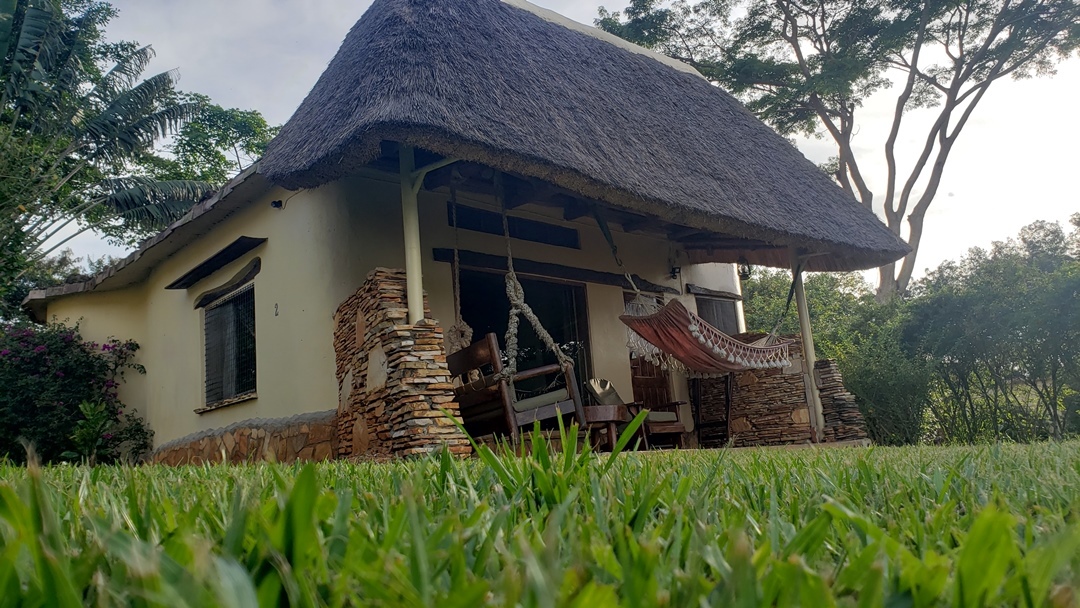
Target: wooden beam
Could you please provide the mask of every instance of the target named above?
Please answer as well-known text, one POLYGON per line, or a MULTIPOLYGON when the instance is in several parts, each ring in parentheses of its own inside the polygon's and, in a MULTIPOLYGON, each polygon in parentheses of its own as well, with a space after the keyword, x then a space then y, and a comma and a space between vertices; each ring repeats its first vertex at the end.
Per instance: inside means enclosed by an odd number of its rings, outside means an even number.
POLYGON ((697 236, 716 236, 709 233, 709 232, 699 228, 685 227, 676 227, 668 231, 668 235, 671 240, 682 240, 697 236))
POLYGON ((692 284, 686 284, 686 292, 693 295, 698 295, 726 299, 736 301, 741 301, 744 299, 742 295, 736 293, 711 289, 692 284))
POLYGON ((642 230, 647 227, 655 227, 663 221, 655 218, 640 216, 621 222, 621 225, 624 232, 637 232, 642 230))
POLYGON ((792 256, 792 267, 794 282, 794 289, 802 340, 804 381, 808 399, 808 406, 815 443, 819 443, 824 441, 825 424, 821 399, 816 380, 816 354, 804 286, 802 262, 793 251, 792 256))
MULTIPOLYGON (((586 283, 591 283, 616 286, 630 291, 633 287, 624 275, 541 262, 515 257, 514 262, 515 270, 519 273, 586 283)), ((462 250, 458 254, 462 266, 486 270, 507 271, 507 261, 505 256, 494 255, 462 250)), ((650 282, 637 275, 632 275, 634 282, 641 291, 655 293, 680 294, 679 290, 650 282)), ((433 259, 438 262, 452 263, 454 256, 453 249, 443 248, 434 248, 433 259)))
POLYGON ((458 184, 460 188, 464 189, 464 185, 475 179, 491 182, 490 181, 495 171, 488 167, 474 163, 460 161, 455 164, 430 171, 425 177, 423 186, 425 190, 432 191, 454 184, 458 184))
POLYGON ((573 221, 580 218, 591 215, 592 211, 591 207, 584 202, 578 199, 573 199, 566 197, 568 199, 564 207, 563 218, 566 221, 573 221))

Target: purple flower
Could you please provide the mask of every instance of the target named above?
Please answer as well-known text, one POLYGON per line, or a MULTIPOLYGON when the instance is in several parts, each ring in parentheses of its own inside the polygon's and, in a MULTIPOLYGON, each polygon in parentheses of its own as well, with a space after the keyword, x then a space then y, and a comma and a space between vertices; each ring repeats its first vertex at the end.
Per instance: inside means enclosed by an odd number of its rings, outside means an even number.
POLYGON ((57 377, 62 378, 66 375, 61 371, 57 371, 56 374, 57 377))
POLYGON ((110 351, 114 350, 115 346, 111 344, 104 344, 100 347, 102 351, 110 351))
POLYGON ((118 385, 117 384, 117 383, 112 380, 107 380, 105 384, 106 389, 107 388, 112 388, 118 385))
POLYGON ((63 335, 63 340, 65 343, 69 343, 73 341, 74 339, 74 335, 70 333, 67 333, 63 335))
POLYGON ((47 347, 44 345, 38 345, 34 350, 35 353, 42 353, 46 351, 47 347))
POLYGON ((4 350, 0 350, 0 357, 3 357, 8 355, 12 352, 8 349, 2 349, 4 350))
POLYGON ((113 434, 109 433, 105 433, 103 436, 103 439, 107 440, 111 440, 113 438, 113 434))

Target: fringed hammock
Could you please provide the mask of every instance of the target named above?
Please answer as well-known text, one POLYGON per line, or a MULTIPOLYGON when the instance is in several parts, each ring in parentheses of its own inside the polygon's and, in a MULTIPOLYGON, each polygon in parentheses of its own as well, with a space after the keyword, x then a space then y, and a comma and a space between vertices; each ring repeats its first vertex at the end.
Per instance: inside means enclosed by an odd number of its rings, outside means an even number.
POLYGON ((629 328, 628 345, 633 355, 643 357, 652 363, 668 369, 679 369, 691 377, 710 377, 750 370, 788 367, 790 363, 789 354, 789 342, 776 339, 774 334, 750 344, 741 342, 727 335, 691 312, 679 300, 672 300, 661 308, 653 300, 638 296, 627 308, 627 313, 619 318, 629 328))

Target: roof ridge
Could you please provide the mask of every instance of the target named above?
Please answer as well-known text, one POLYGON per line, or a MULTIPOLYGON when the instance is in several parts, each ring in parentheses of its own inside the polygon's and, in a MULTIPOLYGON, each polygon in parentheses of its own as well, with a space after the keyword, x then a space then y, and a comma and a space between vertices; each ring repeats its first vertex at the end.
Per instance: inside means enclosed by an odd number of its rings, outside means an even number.
POLYGON ((505 4, 527 11, 547 21, 571 30, 606 42, 624 50, 649 57, 671 68, 693 75, 707 81, 700 72, 688 64, 631 42, 600 29, 576 21, 549 9, 533 4, 526 0, 499 0, 505 4))

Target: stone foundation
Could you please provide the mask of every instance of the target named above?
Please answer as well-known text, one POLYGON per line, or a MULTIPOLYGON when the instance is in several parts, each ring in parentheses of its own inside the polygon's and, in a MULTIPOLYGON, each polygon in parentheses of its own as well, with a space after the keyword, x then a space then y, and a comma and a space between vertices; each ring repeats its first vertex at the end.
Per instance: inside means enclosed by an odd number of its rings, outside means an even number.
POLYGON ((405 271, 377 268, 369 274, 361 289, 341 305, 335 315, 335 344, 339 398, 337 422, 337 456, 410 456, 433 452, 445 446, 454 454, 469 454, 472 450, 467 439, 442 410, 460 421, 445 353, 443 331, 431 317, 425 301, 425 319, 415 325, 408 325, 405 271))
MULTIPOLYGON (((781 369, 757 370, 734 374, 730 426, 727 417, 727 378, 700 380, 701 448, 723 447, 730 442, 736 447, 800 444, 811 442, 812 432, 808 403, 809 397, 803 376, 804 367, 801 339, 788 336, 794 343, 790 346, 791 366, 781 369)), ((845 390, 839 370, 834 361, 822 360, 815 367, 826 425, 824 442, 850 441, 867 438, 864 421, 855 403, 855 397, 845 390)), ((762 335, 744 334, 736 338, 750 343, 762 335)))
POLYGON ((337 451, 336 440, 335 410, 278 419, 253 419, 236 423, 227 427, 201 432, 164 444, 156 449, 149 458, 151 462, 171 466, 215 462, 241 463, 245 462, 270 461, 286 463, 298 461, 318 461, 332 459, 337 451))

